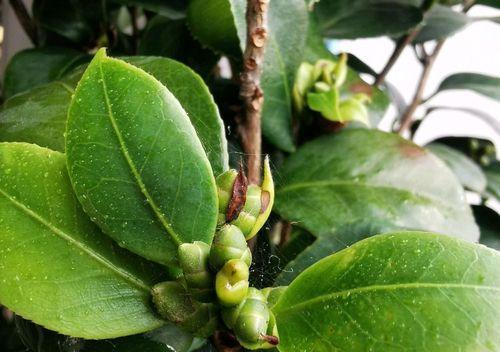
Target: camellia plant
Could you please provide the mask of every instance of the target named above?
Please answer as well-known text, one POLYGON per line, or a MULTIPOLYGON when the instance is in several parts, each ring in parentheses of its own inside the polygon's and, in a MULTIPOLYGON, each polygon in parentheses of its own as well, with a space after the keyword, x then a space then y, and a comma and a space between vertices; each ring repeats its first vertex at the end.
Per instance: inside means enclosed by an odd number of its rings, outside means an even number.
MULTIPOLYGON (((490 205, 500 200, 498 163, 492 142, 475 138, 445 137, 422 148, 410 140, 429 113, 444 108, 428 105, 443 90, 469 89, 494 99, 500 99, 500 78, 462 72, 446 78, 433 95, 423 98, 425 81, 446 38, 473 21, 489 19, 467 16, 475 1, 461 1, 225 0, 131 0, 87 1, 34 0, 31 18, 21 1, 11 1, 23 27, 36 47, 19 52, 11 59, 5 73, 0 128, 0 350, 46 352, 161 352, 270 350, 281 351, 500 351, 500 218, 490 205), (350 54, 333 55, 325 48, 324 39, 384 36, 395 38, 395 49, 382 73, 377 73, 350 54), (384 78, 406 46, 413 46, 424 68, 413 101, 407 104, 384 78), (392 133, 376 129, 391 100, 400 110, 392 133), (468 205, 465 190, 482 198, 482 204, 468 205), (374 76, 373 85, 360 78, 360 72, 374 76), (427 106, 425 116, 415 116, 420 105, 427 106), (427 44, 436 42, 431 53, 427 44)), ((469 109, 497 129, 499 124, 487 114, 469 109)), ((499 8, 496 1, 478 0, 479 5, 499 8)))

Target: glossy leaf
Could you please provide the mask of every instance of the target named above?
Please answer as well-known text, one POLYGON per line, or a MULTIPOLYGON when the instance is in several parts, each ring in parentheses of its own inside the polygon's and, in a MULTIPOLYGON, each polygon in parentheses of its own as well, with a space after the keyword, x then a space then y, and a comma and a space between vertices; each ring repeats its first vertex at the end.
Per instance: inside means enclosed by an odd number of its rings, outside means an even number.
POLYGON ((68 335, 93 339, 117 337, 151 330, 162 325, 152 312, 149 304, 150 286, 160 279, 150 265, 120 249, 95 227, 83 212, 74 195, 67 174, 64 155, 38 146, 22 143, 0 143, 0 302, 21 316, 47 328, 68 335))
POLYGON ((131 6, 139 6, 147 10, 154 12, 171 19, 179 19, 185 17, 186 5, 186 0, 167 0, 169 1, 161 0, 111 0, 119 3, 131 6))
MULTIPOLYGON (((75 87, 83 72, 83 67, 58 81, 28 91, 6 101, 0 115, 0 141, 20 141, 33 143, 60 151, 64 151, 64 137, 68 107, 75 87)), ((141 68, 154 76, 174 94, 188 114, 206 151, 215 174, 222 173, 227 167, 227 144, 225 136, 223 123, 219 115, 217 107, 208 89, 201 78, 186 66, 170 59, 154 57, 136 57, 125 58, 125 60, 141 68)))
POLYGON ((441 5, 434 5, 430 10, 425 17, 423 26, 414 41, 416 43, 422 43, 427 41, 443 39, 451 36, 461 30, 471 22, 468 16, 460 12, 454 10, 449 7, 441 5))
POLYGON ((500 250, 500 214, 486 206, 474 206, 472 207, 475 219, 478 224, 481 233, 480 242, 481 243, 493 249, 500 250))
POLYGON ((284 285, 288 285, 307 268, 321 259, 346 248, 363 239, 382 233, 390 232, 395 230, 395 226, 392 224, 370 219, 368 220, 362 220, 342 226, 332 234, 325 234, 317 238, 313 243, 306 247, 301 248, 301 252, 283 268, 281 273, 278 275, 274 284, 275 286, 284 285))
POLYGON ((7 99, 16 94, 59 79, 80 64, 87 60, 88 55, 72 49, 60 47, 46 48, 26 49, 15 54, 10 61, 5 71, 4 84, 4 98, 7 99))
POLYGON ((450 169, 454 172, 463 186, 468 189, 476 192, 481 193, 486 189, 486 178, 482 170, 477 164, 464 154, 452 148, 440 143, 431 143, 425 147, 446 163, 450 169))
POLYGON ((398 351, 412 349, 433 352, 495 350, 500 347, 500 337, 497 332, 500 327, 500 254, 486 247, 435 234, 407 232, 376 236, 358 243, 321 261, 300 275, 283 294, 274 309, 280 335, 279 351, 398 351))
POLYGON ((496 8, 500 8, 500 2, 497 0, 478 0, 477 3, 478 4, 492 7, 496 8))
POLYGON ((180 103, 161 83, 145 72, 120 60, 108 58, 103 48, 97 54, 85 72, 76 90, 68 115, 66 152, 68 156, 68 170, 76 193, 85 210, 104 231, 123 246, 149 259, 162 263, 175 264, 178 244, 197 240, 211 243, 217 220, 217 198, 214 178, 211 167, 196 133, 180 103))
POLYGON ((373 130, 354 129, 335 135, 326 136, 306 144, 286 161, 281 170, 282 182, 277 189, 275 210, 288 220, 295 222, 317 236, 332 234, 343 225, 364 221, 387 222, 398 228, 425 230, 445 233, 473 241, 477 240, 479 234, 469 207, 466 202, 463 189, 454 175, 441 161, 427 151, 396 135, 373 130))
POLYGON ((496 100, 500 100, 500 77, 494 77, 476 73, 456 73, 445 78, 440 84, 437 92, 447 90, 462 89, 471 90, 475 92, 486 96, 496 100))
POLYGON ((496 161, 484 169, 487 180, 487 188, 485 193, 487 197, 493 197, 500 201, 500 161, 496 161))
MULTIPOLYGON (((292 130, 292 101, 291 94, 295 72, 301 62, 307 31, 308 17, 305 2, 301 0, 271 1, 269 5, 268 22, 269 32, 261 81, 265 96, 262 119, 263 134, 272 144, 286 151, 294 151, 294 145, 292 130)), ((195 0, 190 3, 188 14, 188 21, 193 35, 206 45, 217 51, 240 58, 246 42, 246 27, 245 22, 246 2, 241 0, 220 0, 207 2, 202 0, 195 0)))
POLYGON ((402 34, 415 26, 422 21, 422 14, 418 6, 400 1, 378 1, 360 0, 356 1, 342 0, 322 0, 314 4, 314 12, 318 20, 322 32, 325 36, 333 38, 350 38, 350 39, 402 34))

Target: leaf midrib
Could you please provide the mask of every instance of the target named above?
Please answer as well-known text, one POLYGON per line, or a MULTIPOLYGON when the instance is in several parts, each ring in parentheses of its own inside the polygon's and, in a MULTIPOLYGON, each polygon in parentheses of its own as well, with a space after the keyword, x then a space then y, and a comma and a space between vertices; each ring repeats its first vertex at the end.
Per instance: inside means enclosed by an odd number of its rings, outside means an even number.
POLYGON ((101 77, 102 86, 108 112, 108 117, 119 143, 120 149, 141 192, 146 198, 149 206, 158 220, 166 230, 176 245, 178 246, 184 242, 178 237, 178 235, 169 224, 151 196, 129 153, 125 142, 116 122, 107 91, 107 89, 101 61, 99 63, 99 70, 101 77))
POLYGON ((83 243, 76 240, 69 234, 53 225, 53 224, 37 213, 18 201, 8 193, 2 189, 0 189, 0 194, 4 196, 9 201, 14 204, 17 208, 49 229, 49 230, 60 238, 66 241, 81 250, 95 260, 120 276, 145 292, 149 292, 151 288, 141 280, 124 270, 118 267, 101 255, 83 243))
POLYGON ((289 305, 284 309, 276 309, 275 314, 298 310, 307 306, 322 303, 328 300, 332 300, 342 296, 366 292, 387 291, 391 290, 404 289, 458 289, 481 290, 497 291, 500 295, 500 287, 488 286, 482 286, 469 284, 457 283, 408 283, 404 284, 398 284, 376 285, 367 286, 349 289, 344 290, 322 295, 312 298, 295 305, 289 305))

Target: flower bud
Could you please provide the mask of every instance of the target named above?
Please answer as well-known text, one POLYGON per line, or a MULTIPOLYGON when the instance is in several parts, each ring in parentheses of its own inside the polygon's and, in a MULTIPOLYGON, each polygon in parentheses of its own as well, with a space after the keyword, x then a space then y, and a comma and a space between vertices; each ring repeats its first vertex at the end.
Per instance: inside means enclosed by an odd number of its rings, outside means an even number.
POLYGON ((303 109, 305 104, 304 98, 307 92, 312 86, 315 80, 314 73, 314 67, 310 64, 306 62, 302 62, 299 68, 296 75, 293 89, 292 93, 293 97, 293 100, 296 111, 300 113, 303 109))
POLYGON ((249 286, 249 267, 245 262, 239 259, 232 259, 225 264, 221 270, 217 273, 216 278, 215 287, 217 296, 221 304, 225 306, 235 306, 245 299, 249 286))
POLYGON ((220 270, 227 261, 234 259, 239 259, 245 262, 247 266, 251 266, 252 257, 251 252, 247 245, 244 235, 238 227, 233 225, 227 224, 222 227, 215 235, 210 251, 209 261, 211 268, 215 271, 220 270))
POLYGON ((237 170, 231 169, 219 175, 216 179, 217 188, 219 203, 219 223, 224 223, 228 206, 231 200, 233 187, 236 178, 238 174, 237 170))
POLYGON ((151 291, 153 303, 159 315, 163 318, 177 325, 196 336, 203 337, 210 336, 216 330, 218 323, 218 316, 217 307, 213 304, 206 304, 195 301, 187 291, 179 282, 170 281, 160 283, 154 286, 151 291))
POLYGON ((339 105, 339 112, 341 117, 341 121, 358 121, 368 126, 370 126, 369 116, 368 111, 365 105, 366 102, 369 101, 369 97, 363 94, 358 94, 346 100, 342 101, 339 105))
POLYGON ((210 247, 207 243, 196 241, 193 243, 185 243, 180 245, 178 251, 179 262, 182 269, 189 292, 195 299, 201 302, 212 302, 214 297, 213 284, 213 278, 208 266, 210 247))
POLYGON ((320 79, 319 80, 324 82, 329 85, 333 85, 333 78, 332 76, 336 65, 335 62, 328 60, 320 59, 315 63, 314 68, 314 77, 317 77, 316 80, 320 79))
POLYGON ((249 234, 255 225, 256 219, 260 212, 261 208, 261 188, 256 185, 249 185, 247 189, 245 203, 237 218, 230 223, 239 228, 245 236, 249 234))
POLYGON ((335 83, 334 84, 337 88, 343 85, 345 82, 347 75, 348 70, 347 65, 347 60, 348 58, 346 53, 342 53, 339 58, 333 71, 335 83))
POLYGON ((261 200, 260 205, 260 210, 252 229, 246 236, 246 241, 254 237, 266 222, 271 212, 274 202, 274 182, 272 176, 270 165, 269 158, 270 157, 266 156, 263 167, 263 179, 262 183, 260 187, 260 196, 261 200))

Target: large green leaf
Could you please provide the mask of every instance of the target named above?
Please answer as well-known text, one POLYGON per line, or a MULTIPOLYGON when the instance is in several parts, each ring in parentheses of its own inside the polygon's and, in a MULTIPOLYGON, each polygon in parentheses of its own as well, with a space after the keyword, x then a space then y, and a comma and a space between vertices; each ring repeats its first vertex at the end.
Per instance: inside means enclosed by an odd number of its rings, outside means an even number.
POLYGON ((484 169, 485 174, 487 179, 487 183, 486 196, 495 198, 500 201, 500 161, 496 161, 484 169))
POLYGON ((217 200, 214 177, 208 160, 196 133, 180 103, 161 83, 145 72, 120 60, 108 58, 103 48, 97 54, 85 72, 77 88, 69 110, 66 143, 69 173, 76 193, 85 210, 104 231, 125 247, 149 259, 162 263, 175 263, 178 245, 196 240, 211 243, 217 219, 217 200))
POLYGON ((477 3, 478 4, 492 7, 499 8, 500 8, 500 2, 497 0, 478 0, 477 3))
POLYGON ((438 5, 434 5, 426 15, 424 20, 424 24, 414 41, 414 42, 421 43, 432 40, 444 39, 458 32, 468 25, 471 21, 468 16, 461 12, 455 11, 448 6, 438 5))
POLYGON ((67 174, 64 154, 25 143, 0 143, 0 302, 18 314, 48 328, 71 336, 95 339, 116 337, 148 331, 161 326, 162 322, 156 318, 150 307, 150 286, 159 279, 149 265, 119 248, 95 227, 83 212, 74 195, 67 174))
POLYGON ((358 243, 317 263, 298 277, 283 294, 274 308, 280 336, 279 351, 398 351, 409 350, 434 352, 475 351, 492 351, 500 349, 500 253, 485 247, 436 234, 408 232, 376 236, 358 243))
MULTIPOLYGON (((301 0, 292 0, 288 1, 271 1, 269 5, 268 22, 269 32, 261 81, 265 96, 262 119, 264 136, 273 144, 286 151, 294 151, 294 145, 292 131, 292 103, 291 94, 295 72, 301 62, 307 34, 308 16, 305 2, 301 0)), ((246 2, 242 0, 216 0, 208 2, 201 0, 195 0, 190 3, 188 14, 188 21, 192 32, 200 41, 215 50, 240 58, 246 42, 246 31, 245 20, 246 2)))
POLYGON ((78 51, 67 48, 60 47, 28 49, 19 52, 12 57, 5 71, 4 84, 4 98, 7 99, 16 94, 50 82, 58 79, 80 64, 87 60, 88 55, 78 51))
POLYGON ((278 186, 275 209, 285 218, 298 224, 317 236, 329 236, 340 227, 360 221, 380 221, 387 222, 398 228, 416 229, 446 233, 473 241, 477 240, 479 234, 469 207, 465 201, 464 191, 455 176, 443 163, 430 153, 396 135, 373 130, 354 129, 318 139, 305 145, 285 162, 281 171, 283 182, 278 186))
POLYGON ((353 38, 373 37, 389 35, 397 35, 402 34, 415 26, 422 21, 422 14, 418 6, 404 1, 357 0, 322 0, 314 4, 314 11, 318 20, 322 33, 326 36, 333 38, 353 38))
MULTIPOLYGON (((64 151, 64 136, 68 107, 75 87, 83 72, 83 67, 62 79, 23 93, 6 101, 0 115, 0 141, 21 141, 33 143, 60 151, 64 151)), ((227 168, 227 144, 225 136, 223 123, 219 115, 217 107, 203 80, 188 67, 170 59, 155 57, 130 57, 125 60, 141 68, 154 76, 174 94, 188 114, 207 153, 213 169, 216 175, 227 168)))
POLYGON ((437 91, 462 89, 471 90, 475 92, 486 96, 496 100, 500 100, 500 77, 494 77, 476 73, 456 73, 445 78, 440 84, 437 91))
POLYGON ((461 152, 441 143, 431 143, 425 147, 445 162, 455 174, 458 178, 461 184, 468 189, 480 193, 484 192, 486 185, 486 178, 480 167, 471 159, 461 152))
POLYGON ((472 207, 475 219, 478 224, 481 233, 480 242, 481 243, 493 249, 500 250, 500 214, 486 206, 480 205, 482 206, 474 206, 472 207))

